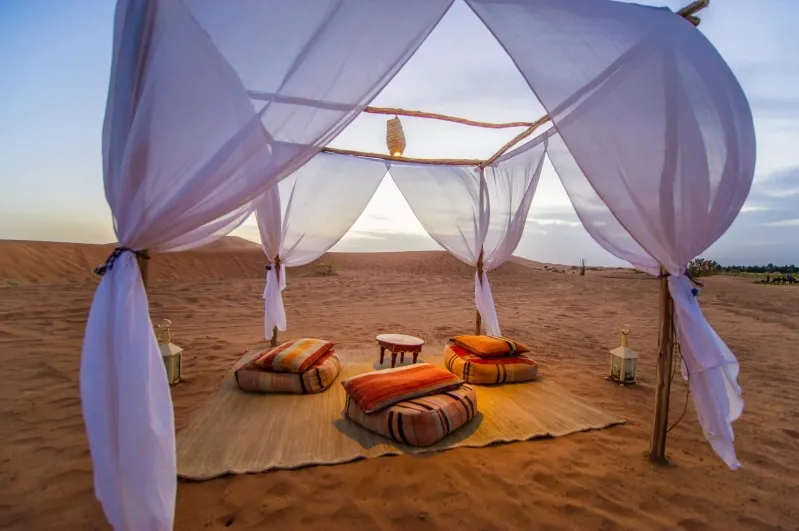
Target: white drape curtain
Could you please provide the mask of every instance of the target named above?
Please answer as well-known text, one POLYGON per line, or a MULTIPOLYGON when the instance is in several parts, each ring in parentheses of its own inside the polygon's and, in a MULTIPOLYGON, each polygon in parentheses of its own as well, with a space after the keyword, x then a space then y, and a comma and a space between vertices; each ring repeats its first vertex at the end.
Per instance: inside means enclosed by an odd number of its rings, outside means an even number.
POLYGON ((256 203, 256 216, 264 252, 270 265, 267 271, 264 294, 265 308, 265 338, 271 339, 274 327, 286 331, 286 317, 281 293, 286 285, 286 267, 305 265, 320 257, 344 236, 365 209, 387 172, 389 166, 385 161, 325 153, 319 153, 300 169, 270 189, 256 203), (279 256, 279 271, 275 262, 279 256))
MULTIPOLYGON (((195 247, 219 237, 240 223, 252 210, 251 201, 306 161, 353 119, 408 59, 448 9, 451 0, 419 0, 405 3, 401 11, 390 1, 307 1, 235 4, 196 0, 139 2, 120 0, 116 8, 112 69, 103 135, 104 184, 119 244, 127 249, 166 252, 195 247), (387 12, 391 12, 391 31, 385 31, 383 23, 387 12)), ((172 528, 176 486, 174 426, 170 392, 149 316, 147 298, 133 253, 126 250, 108 264, 90 310, 81 359, 81 400, 94 469, 95 493, 115 530, 167 530, 172 528)))
POLYGON ((684 272, 688 262, 709 247, 725 232, 740 210, 750 188, 754 172, 755 142, 751 113, 744 94, 727 65, 701 33, 671 11, 622 3, 587 0, 538 0, 528 3, 467 0, 509 53, 552 118, 555 127, 549 149, 551 159, 586 229, 609 252, 655 274, 661 266, 670 274, 669 289, 674 300, 677 331, 699 421, 712 448, 732 469, 740 466, 734 453, 732 423, 743 409, 736 359, 704 318, 684 272))
POLYGON ((546 148, 546 137, 541 137, 505 155, 484 169, 468 166, 434 166, 392 162, 389 172, 414 213, 430 236, 452 255, 469 265, 476 267, 482 250, 484 274, 475 273, 475 302, 489 335, 500 336, 501 332, 490 286, 486 272, 498 267, 506 261, 517 247, 524 229, 531 202, 539 180, 546 148))

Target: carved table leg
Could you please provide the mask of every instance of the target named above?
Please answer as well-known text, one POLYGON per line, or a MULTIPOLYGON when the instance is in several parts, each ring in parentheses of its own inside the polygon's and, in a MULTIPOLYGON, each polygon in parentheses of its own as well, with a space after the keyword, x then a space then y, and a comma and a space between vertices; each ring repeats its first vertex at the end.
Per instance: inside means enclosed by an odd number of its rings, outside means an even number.
POLYGON ((413 364, 416 364, 419 353, 420 352, 414 352, 413 355, 413 364))
POLYGON ((396 363, 397 353, 397 352, 392 351, 392 358, 391 367, 394 368, 396 363))
POLYGON ((385 347, 381 345, 380 346, 380 364, 382 365, 384 361, 384 357, 385 347))
POLYGON ((401 363, 404 363, 404 356, 405 352, 403 350, 400 354, 400 359, 401 363))

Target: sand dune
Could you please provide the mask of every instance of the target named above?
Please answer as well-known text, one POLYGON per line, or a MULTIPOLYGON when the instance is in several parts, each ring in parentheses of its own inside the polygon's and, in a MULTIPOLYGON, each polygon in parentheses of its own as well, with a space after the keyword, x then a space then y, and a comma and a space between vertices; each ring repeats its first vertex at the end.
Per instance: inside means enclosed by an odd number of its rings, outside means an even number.
MULTIPOLYGON (((655 467, 644 458, 650 434, 657 327, 657 282, 645 275, 622 270, 589 271, 587 276, 545 271, 542 264, 516 259, 489 275, 504 333, 528 343, 548 377, 594 405, 629 419, 625 426, 551 440, 525 442, 480 449, 459 449, 431 456, 372 459, 349 464, 179 483, 176 529, 675 529, 799 529, 799 373, 797 313, 799 289, 785 286, 757 286, 743 278, 713 277, 701 295, 705 314, 739 357, 747 410, 735 425, 737 449, 744 468, 731 473, 706 445, 692 407, 669 436, 670 466, 655 467), (618 345, 618 327, 624 322, 632 327, 631 346, 641 354, 638 386, 620 388, 604 380, 609 350, 618 345)), ((0 463, 0 528, 17 530, 108 529, 98 502, 94 499, 90 460, 83 428, 77 382, 83 329, 97 279, 91 273, 114 246, 0 241, 0 463)), ((337 274, 316 276, 314 264, 289 270, 285 296, 290 336, 315 335, 353 346, 370 346, 376 333, 401 330, 437 343, 474 326, 473 271, 441 252, 329 255, 337 274)), ((151 310, 154 317, 169 317, 175 325, 175 342, 185 348, 186 382, 172 388, 178 431, 188 425, 193 411, 212 393, 232 361, 262 337, 262 292, 265 260, 257 244, 226 239, 214 246, 192 252, 156 256, 152 261, 151 310)), ((682 413, 686 387, 675 381, 672 398, 672 420, 682 413)))

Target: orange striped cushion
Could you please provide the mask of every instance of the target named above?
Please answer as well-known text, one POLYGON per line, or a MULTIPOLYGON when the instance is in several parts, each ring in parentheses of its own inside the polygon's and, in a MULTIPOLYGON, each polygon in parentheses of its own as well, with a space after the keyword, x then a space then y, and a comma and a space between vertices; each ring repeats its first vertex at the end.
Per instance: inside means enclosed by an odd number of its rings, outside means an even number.
POLYGON ((235 371, 235 377, 239 387, 245 391, 267 393, 289 393, 308 394, 322 392, 331 386, 340 372, 340 362, 332 350, 326 353, 303 373, 269 372, 258 369, 251 362, 238 367, 235 371))
POLYGON ((444 356, 445 366, 448 370, 468 383, 484 385, 525 382, 537 379, 538 364, 525 353, 517 356, 482 358, 471 353, 455 345, 450 344, 445 347, 444 356))
POLYGON ((460 387, 465 382, 448 371, 444 370, 427 363, 422 363, 413 365, 362 374, 350 378, 342 382, 347 393, 365 414, 370 414, 402 401, 444 392, 460 387))
POLYGON ((511 339, 502 337, 479 335, 461 335, 450 338, 450 343, 458 346, 478 356, 483 357, 512 356, 530 351, 525 345, 511 339))
POLYGON ((257 355, 252 364, 258 369, 270 372, 282 372, 303 373, 321 357, 333 348, 334 344, 323 340, 311 338, 301 338, 286 343, 257 355))

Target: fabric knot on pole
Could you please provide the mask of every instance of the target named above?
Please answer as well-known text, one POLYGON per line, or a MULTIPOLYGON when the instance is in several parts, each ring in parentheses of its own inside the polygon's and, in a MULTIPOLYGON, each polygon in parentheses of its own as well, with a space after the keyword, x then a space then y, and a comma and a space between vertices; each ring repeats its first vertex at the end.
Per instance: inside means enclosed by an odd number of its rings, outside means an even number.
POLYGON ((104 276, 106 272, 112 270, 117 259, 125 252, 131 252, 139 258, 146 259, 150 259, 149 255, 142 251, 135 251, 126 247, 116 247, 114 250, 104 263, 94 269, 94 273, 100 276, 104 276))
MULTIPOLYGON (((693 278, 691 274, 687 272, 686 270, 685 275, 691 283, 700 288, 704 288, 704 283, 700 282, 693 278)), ((694 290, 698 292, 700 290, 694 290)))

